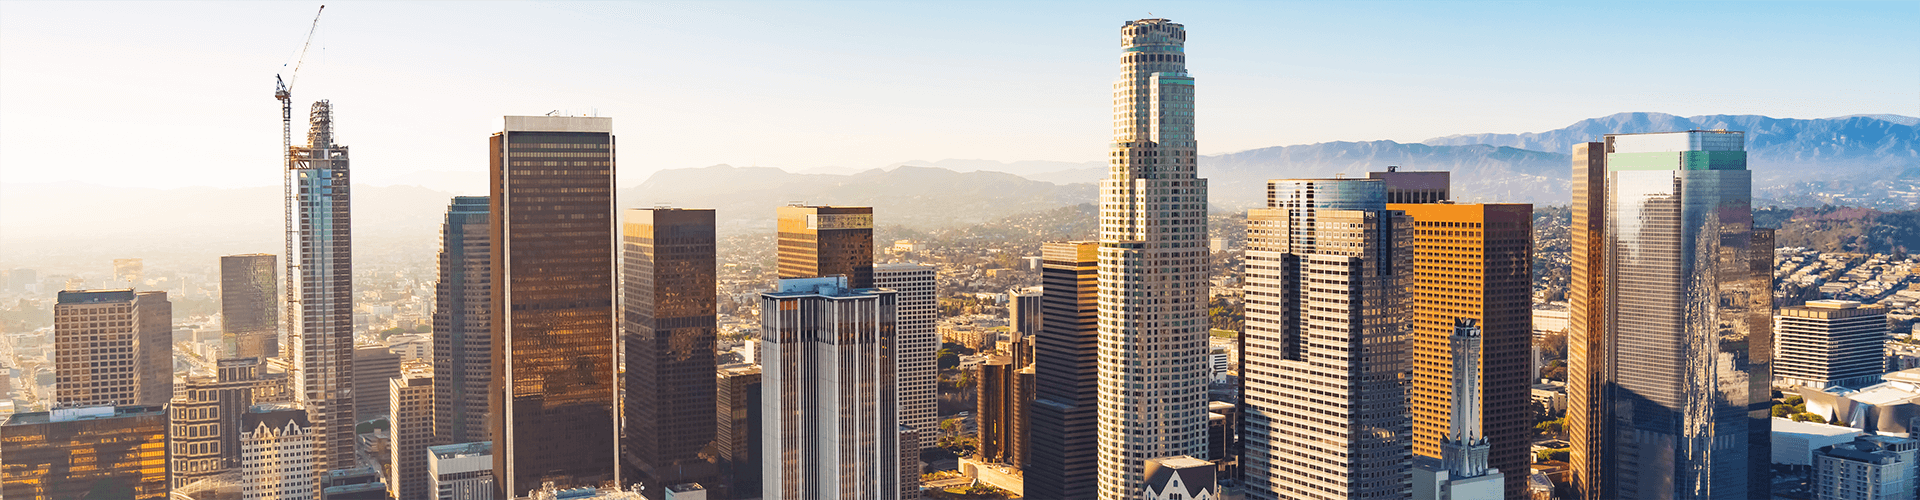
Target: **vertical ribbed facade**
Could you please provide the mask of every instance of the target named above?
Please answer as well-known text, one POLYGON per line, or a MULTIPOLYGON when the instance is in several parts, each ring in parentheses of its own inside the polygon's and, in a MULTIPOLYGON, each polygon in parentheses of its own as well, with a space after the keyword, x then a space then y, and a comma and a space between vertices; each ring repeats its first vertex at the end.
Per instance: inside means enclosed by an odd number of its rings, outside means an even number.
POLYGON ((460 196, 454 198, 448 208, 442 232, 433 318, 435 431, 437 444, 453 444, 491 441, 486 419, 492 413, 488 398, 472 396, 486 393, 491 375, 492 340, 491 335, 491 244, 489 236, 489 201, 487 197, 460 196))
POLYGON ((1606 219, 1605 148, 1602 142, 1575 144, 1572 151, 1570 246, 1570 267, 1567 389, 1568 393, 1567 428, 1570 444, 1571 479, 1577 500, 1611 500, 1613 496, 1613 464, 1604 454, 1612 445, 1612 433, 1605 428, 1613 409, 1607 404, 1612 390, 1613 360, 1611 337, 1605 325, 1607 302, 1605 292, 1604 260, 1607 250, 1604 233, 1606 219))
POLYGON ((616 400, 616 214, 614 205, 615 151, 610 117, 507 116, 504 131, 490 137, 492 277, 492 344, 494 353, 489 397, 498 404, 489 421, 494 444, 495 477, 505 497, 521 497, 549 482, 560 488, 593 486, 617 479, 618 443, 616 400))
POLYGON ((762 500, 870 500, 893 499, 900 497, 899 428, 894 382, 895 292, 883 289, 848 289, 845 277, 782 279, 777 290, 762 294, 762 328, 760 352, 764 391, 762 402, 762 500))
POLYGON ((725 480, 724 487, 730 498, 749 498, 761 492, 761 396, 762 386, 760 365, 744 363, 718 368, 717 372, 716 409, 718 413, 716 423, 715 451, 720 459, 725 480))
POLYGON ((1386 193, 1383 181, 1363 179, 1303 179, 1269 181, 1268 208, 1249 211, 1244 349, 1244 484, 1248 498, 1313 500, 1398 499, 1411 495, 1411 423, 1406 400, 1409 369, 1406 345, 1411 318, 1406 284, 1413 278, 1411 220, 1402 213, 1385 209, 1386 193))
POLYGON ((639 475, 628 479, 661 486, 692 482, 709 483, 717 479, 717 467, 701 458, 701 450, 715 438, 716 308, 716 253, 715 212, 711 209, 652 208, 626 210, 622 231, 622 337, 625 356, 623 415, 623 469, 639 475))
POLYGON ((348 148, 334 143, 332 107, 325 99, 312 105, 307 145, 291 147, 286 173, 287 234, 285 307, 296 385, 295 394, 306 406, 320 455, 319 470, 351 467, 356 463, 354 446, 353 303, 350 185, 348 148))
POLYGON ((897 330, 900 355, 898 377, 901 423, 915 428, 919 448, 933 448, 939 434, 936 403, 937 389, 935 354, 940 343, 937 328, 936 270, 926 265, 898 263, 873 266, 874 287, 895 290, 897 301, 897 330))
MULTIPOLYGON (((1531 322, 1532 205, 1527 204, 1388 203, 1388 209, 1402 211, 1414 221, 1412 247, 1414 280, 1409 281, 1412 323, 1410 340, 1412 375, 1408 406, 1414 418, 1414 454, 1442 459, 1442 442, 1448 437, 1453 405, 1461 401, 1453 387, 1456 355, 1450 344, 1458 320, 1472 319, 1481 333, 1481 355, 1475 358, 1475 382, 1482 397, 1476 399, 1490 450, 1490 466, 1509 473, 1504 486, 1507 496, 1518 497, 1525 495, 1527 475, 1522 473, 1531 461, 1531 322)), ((1393 178, 1388 178, 1389 199, 1394 198, 1393 178)), ((1403 175, 1428 172, 1396 172, 1403 175)))
POLYGON ((224 340, 232 345, 234 357, 266 359, 279 357, 279 318, 277 258, 271 254, 245 254, 221 256, 221 311, 224 340))
POLYGON ((1025 492, 1028 497, 1067 500, 1089 500, 1095 498, 1096 451, 1099 325, 1098 243, 1086 241, 1044 243, 1042 247, 1042 328, 1034 337, 1035 401, 1029 406, 1030 448, 1025 474, 1025 492))
POLYGON ((1815 300, 1802 305, 1780 308, 1774 318, 1775 350, 1774 379, 1776 385, 1809 387, 1822 390, 1832 387, 1859 389, 1879 383, 1885 370, 1886 342, 1889 333, 1887 308, 1879 305, 1863 305, 1858 302, 1837 300, 1815 300))
POLYGON ((434 498, 427 448, 436 444, 434 433, 434 381, 432 367, 424 361, 409 361, 398 378, 389 379, 389 463, 392 469, 388 476, 388 485, 396 500, 430 500, 434 498))
POLYGON ((1205 454, 1207 369, 1206 181, 1195 176, 1196 147, 1193 124, 1194 80, 1185 70, 1185 27, 1165 19, 1145 19, 1124 23, 1120 40, 1122 76, 1114 85, 1114 137, 1110 145, 1109 177, 1100 183, 1099 270, 1099 383, 1098 486, 1100 499, 1129 498, 1143 492, 1145 461, 1160 457, 1205 454))
POLYGON ((1604 241, 1610 246, 1604 258, 1605 325, 1615 354, 1613 395, 1608 403, 1615 411, 1607 430, 1619 433, 1601 455, 1616 461, 1615 497, 1623 499, 1729 499, 1766 498, 1770 495, 1771 269, 1773 251, 1771 232, 1752 228, 1751 183, 1743 132, 1690 131, 1670 133, 1608 135, 1606 139, 1606 215, 1604 241))

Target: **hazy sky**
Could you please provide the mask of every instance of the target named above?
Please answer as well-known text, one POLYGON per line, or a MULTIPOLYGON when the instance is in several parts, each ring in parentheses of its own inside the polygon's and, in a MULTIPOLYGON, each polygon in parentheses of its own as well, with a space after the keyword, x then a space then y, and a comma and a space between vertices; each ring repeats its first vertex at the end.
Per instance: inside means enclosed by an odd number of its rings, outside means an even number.
MULTIPOLYGON (((470 171, 482 186, 487 135, 501 127, 501 115, 566 112, 614 117, 623 186, 657 170, 724 163, 803 169, 826 166, 870 168, 901 161, 953 158, 1084 161, 1103 158, 1109 134, 1110 86, 1118 73, 1118 29, 1124 20, 1165 16, 1188 27, 1189 70, 1198 78, 1198 138, 1203 154, 1338 140, 1417 140, 1458 133, 1543 131, 1623 110, 1813 118, 1863 113, 1920 114, 1920 2, 1586 2, 1068 3, 970 2, 732 3, 330 2, 295 89, 297 138, 311 100, 332 99, 340 141, 352 147, 356 183, 393 184, 421 171, 470 171)), ((279 117, 272 79, 297 52, 318 3, 8 2, 0 2, 0 183, 85 182, 124 186, 278 186, 279 117)))

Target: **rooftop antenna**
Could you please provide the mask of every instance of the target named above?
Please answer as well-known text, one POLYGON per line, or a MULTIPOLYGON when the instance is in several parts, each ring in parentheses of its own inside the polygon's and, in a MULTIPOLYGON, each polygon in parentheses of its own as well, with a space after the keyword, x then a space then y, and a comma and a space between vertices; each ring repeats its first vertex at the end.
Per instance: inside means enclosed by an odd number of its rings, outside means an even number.
POLYGON ((551 117, 559 115, 560 111, 558 110, 553 110, 548 113, 545 115, 551 117))

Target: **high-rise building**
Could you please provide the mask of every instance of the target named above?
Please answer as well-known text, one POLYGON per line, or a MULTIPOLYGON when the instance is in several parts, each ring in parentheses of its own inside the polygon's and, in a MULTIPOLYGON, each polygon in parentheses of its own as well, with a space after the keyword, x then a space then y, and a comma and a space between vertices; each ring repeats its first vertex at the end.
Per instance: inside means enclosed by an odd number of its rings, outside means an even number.
POLYGON ((1916 455, 1920 455, 1920 442, 1913 439, 1882 435, 1858 436, 1852 441, 1826 446, 1813 451, 1810 484, 1810 492, 1814 500, 1911 500, 1915 498, 1914 473, 1916 455))
POLYGON ((279 405, 257 405, 242 416, 241 440, 242 445, 241 481, 242 499, 299 499, 318 498, 321 481, 316 461, 324 456, 322 437, 310 421, 308 412, 295 406, 279 405))
POLYGON ((918 431, 910 426, 901 425, 898 440, 899 445, 900 489, 900 498, 904 500, 921 497, 921 484, 922 463, 920 459, 920 452, 918 431))
POLYGON ((778 290, 762 293, 761 356, 765 394, 762 400, 762 500, 875 500, 896 498, 900 495, 899 435, 895 386, 895 292, 884 289, 850 289, 844 276, 781 280, 778 290))
MULTIPOLYGON (((1490 443, 1490 466, 1505 471, 1527 471, 1531 453, 1532 323, 1532 212, 1530 204, 1389 203, 1388 209, 1402 211, 1413 220, 1413 271, 1419 278, 1410 282, 1412 326, 1410 340, 1412 372, 1409 402, 1414 428, 1414 455, 1442 459, 1442 442, 1448 437, 1454 401, 1454 354, 1449 341, 1459 319, 1472 319, 1480 330, 1483 344, 1475 371, 1479 374, 1484 434, 1490 443)), ((1505 496, 1516 498, 1526 495, 1527 475, 1517 473, 1505 478, 1505 496)), ((1399 172, 1390 174, 1424 174, 1430 172, 1399 172)), ((1387 180, 1391 199, 1393 181, 1387 180)))
POLYGON ((1042 287, 1028 287, 1028 288, 1009 290, 1008 295, 1008 315, 1010 330, 1019 334, 1030 337, 1038 334, 1042 327, 1043 321, 1043 310, 1042 306, 1043 292, 1042 287))
POLYGON ((754 364, 738 364, 717 368, 716 410, 717 414, 715 448, 721 461, 724 489, 730 498, 748 498, 759 494, 761 490, 761 434, 762 429, 761 368, 754 364))
POLYGON ((429 453, 428 472, 435 500, 493 500, 495 487, 492 475, 492 442, 482 441, 434 446, 427 448, 429 453))
POLYGON ((129 289, 109 290, 63 291, 58 293, 54 311, 55 404, 62 406, 105 406, 124 405, 163 406, 171 399, 173 390, 171 304, 165 292, 135 292, 129 289))
POLYGON ((1388 204, 1423 204, 1436 203, 1452 199, 1450 192, 1450 171, 1401 171, 1395 166, 1389 166, 1387 172, 1369 172, 1369 178, 1383 181, 1386 186, 1388 204))
POLYGON ((234 357, 266 359, 279 357, 279 310, 277 258, 274 254, 244 254, 221 256, 221 309, 223 336, 234 348, 234 357))
POLYGON ((164 408, 156 406, 77 406, 38 412, 12 414, 0 428, 0 494, 9 499, 41 499, 120 498, 142 500, 163 500, 169 497, 167 436, 168 418, 164 408))
POLYGON ((937 369, 935 355, 940 344, 937 323, 936 271, 933 267, 919 264, 895 263, 875 265, 873 269, 874 287, 895 290, 897 303, 896 332, 900 354, 897 375, 901 423, 916 428, 919 448, 933 448, 938 437, 937 406, 937 369))
POLYGON ((318 467, 322 470, 347 467, 355 463, 353 348, 353 289, 349 159, 348 148, 335 142, 330 101, 321 100, 311 106, 307 146, 292 146, 287 153, 286 178, 286 244, 284 309, 296 385, 295 392, 310 413, 311 432, 317 435, 318 467))
POLYGON ((495 477, 505 497, 522 497, 551 481, 558 488, 593 486, 617 479, 618 437, 616 432, 615 235, 617 224, 613 195, 615 164, 611 118, 591 117, 508 116, 503 131, 490 137, 491 190, 489 239, 492 243, 492 381, 489 399, 499 402, 489 422, 494 447, 495 477))
POLYGON ((1570 254, 1569 319, 1567 333, 1568 350, 1566 431, 1569 438, 1570 481, 1576 500, 1612 500, 1613 467, 1603 454, 1613 446, 1613 434, 1605 429, 1614 410, 1607 404, 1614 376, 1611 337, 1606 327, 1607 296, 1604 288, 1607 248, 1604 231, 1607 211, 1605 148, 1601 142, 1574 144, 1571 156, 1570 254))
POLYGON ((1098 485, 1100 498, 1116 499, 1138 495, 1144 486, 1146 461, 1161 457, 1204 454, 1206 450, 1207 256, 1207 184, 1196 176, 1193 78, 1185 71, 1184 26, 1165 19, 1128 21, 1122 27, 1122 77, 1114 86, 1115 119, 1108 178, 1101 182, 1099 289, 1099 384, 1098 485))
POLYGON ((1411 317, 1406 284, 1414 278, 1412 221, 1401 212, 1386 209, 1384 182, 1370 179, 1301 179, 1269 181, 1268 208, 1249 211, 1244 347, 1244 470, 1247 498, 1310 500, 1404 498, 1411 494, 1411 418, 1406 414, 1407 338, 1411 317))
POLYGON ((179 489, 206 478, 238 469, 241 462, 240 434, 242 417, 254 403, 256 391, 261 390, 260 363, 259 358, 218 359, 215 376, 188 376, 182 389, 167 408, 172 414, 170 427, 172 488, 179 489))
POLYGON ((1887 308, 1842 300, 1813 300, 1801 306, 1781 307, 1772 318, 1776 341, 1774 347, 1774 386, 1800 386, 1823 389, 1837 386, 1858 389, 1879 383, 1885 367, 1885 345, 1888 332, 1887 308))
POLYGON ((364 342, 354 347, 352 360, 356 377, 354 385, 354 408, 356 412, 356 418, 361 420, 383 417, 389 414, 389 381, 400 376, 402 371, 401 355, 393 352, 384 343, 374 342, 364 342))
POLYGON ((435 304, 433 320, 433 364, 435 372, 435 432, 441 444, 469 443, 490 440, 486 419, 490 412, 488 398, 471 396, 485 392, 491 378, 492 345, 491 340, 492 292, 488 197, 459 196, 454 198, 448 208, 442 232, 442 245, 439 255, 439 279, 435 287, 435 304))
POLYGON ((871 207, 830 206, 808 206, 795 204, 777 208, 778 274, 779 278, 806 278, 842 275, 848 278, 850 287, 857 289, 873 287, 873 249, 872 238, 873 212, 871 207))
POLYGON ((1569 413, 1606 409, 1602 420, 1572 420, 1576 469, 1595 460, 1610 461, 1612 470, 1599 472, 1603 484, 1585 483, 1587 498, 1648 499, 1762 498, 1770 492, 1771 275, 1773 231, 1754 228, 1751 210, 1751 174, 1746 168, 1744 132, 1690 131, 1685 132, 1607 135, 1604 143, 1575 147, 1575 235, 1592 230, 1580 224, 1599 225, 1602 248, 1597 287, 1576 258, 1573 289, 1593 288, 1602 298, 1597 323, 1588 318, 1596 304, 1590 299, 1573 302, 1570 371, 1589 370, 1592 374, 1569 375, 1575 386, 1600 380, 1598 394, 1575 392, 1569 413), (1598 147, 1605 180, 1597 184, 1580 176, 1593 170, 1591 160, 1598 147), (1604 196, 1603 211, 1582 215, 1582 196, 1604 196), (1593 348, 1612 358, 1596 366, 1593 348), (1607 434, 1604 447, 1594 447, 1594 434, 1607 434))
POLYGON ((396 500, 429 500, 434 497, 427 448, 435 444, 434 425, 434 386, 433 367, 427 362, 415 361, 403 366, 400 376, 389 380, 389 444, 391 471, 388 482, 396 500))
POLYGON ((1030 409, 1030 448, 1024 481, 1027 497, 1069 500, 1092 500, 1096 494, 1096 455, 1099 324, 1099 243, 1088 241, 1044 243, 1042 247, 1042 329, 1034 336, 1035 400, 1030 409))
POLYGON ((1024 384, 1013 357, 1005 354, 996 354, 976 366, 974 380, 978 389, 975 418, 979 444, 978 458, 986 462, 1007 464, 1019 469, 1025 450, 1025 432, 1026 400, 1021 397, 1029 383, 1024 384))
POLYGON ((1450 338, 1449 361, 1451 366, 1449 418, 1448 432, 1440 440, 1441 456, 1437 458, 1427 455, 1416 456, 1414 471, 1414 500, 1501 500, 1507 497, 1504 475, 1499 469, 1490 467, 1490 441, 1484 430, 1487 426, 1486 414, 1482 403, 1484 379, 1480 372, 1486 355, 1483 349, 1485 335, 1478 322, 1471 318, 1457 319, 1450 338))
POLYGON ((373 467, 354 467, 354 468, 330 470, 321 475, 319 500, 386 500, 390 498, 387 484, 382 480, 381 473, 373 467))
MULTIPOLYGON (((701 457, 701 450, 715 438, 716 304, 716 252, 715 211, 706 209, 651 208, 626 210, 622 233, 623 339, 625 357, 623 410, 624 471, 638 475, 628 479, 654 485, 715 481, 716 465, 701 457)), ((665 494, 663 488, 651 488, 649 497, 658 498, 665 494)))

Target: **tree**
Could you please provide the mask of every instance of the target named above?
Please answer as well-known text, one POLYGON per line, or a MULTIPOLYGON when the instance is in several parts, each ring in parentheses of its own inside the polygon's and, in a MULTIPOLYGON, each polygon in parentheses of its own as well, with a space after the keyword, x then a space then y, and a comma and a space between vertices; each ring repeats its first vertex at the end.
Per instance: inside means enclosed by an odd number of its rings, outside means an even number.
POLYGON ((1804 400, 1801 396, 1797 395, 1790 395, 1784 398, 1784 403, 1788 405, 1792 405, 1804 407, 1804 400))
POLYGON ((1792 414, 1792 407, 1785 404, 1775 404, 1771 410, 1771 416, 1777 418, 1782 417, 1786 417, 1792 414))

